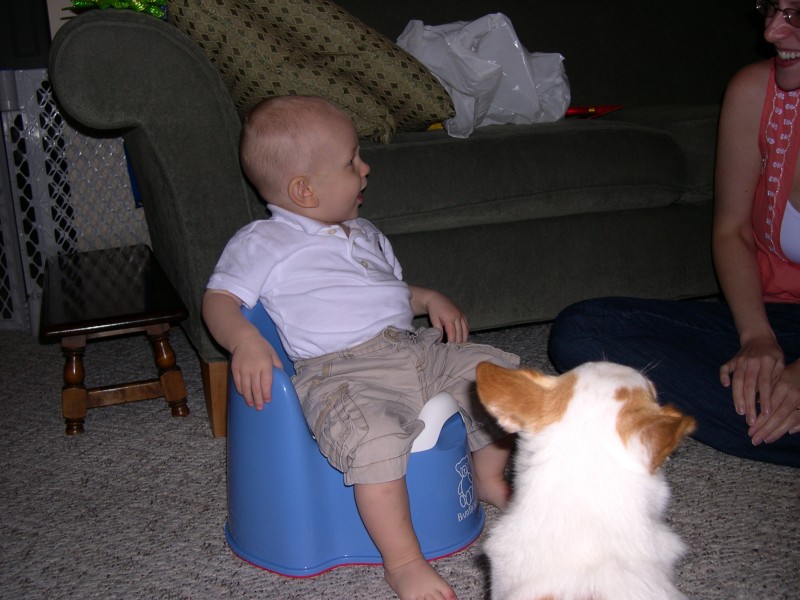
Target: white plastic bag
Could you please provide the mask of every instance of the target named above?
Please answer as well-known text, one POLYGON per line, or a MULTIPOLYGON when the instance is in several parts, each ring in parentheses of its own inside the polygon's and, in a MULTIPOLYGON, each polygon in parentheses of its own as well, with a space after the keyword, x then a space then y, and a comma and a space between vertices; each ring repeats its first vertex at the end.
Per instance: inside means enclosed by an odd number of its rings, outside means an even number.
POLYGON ((521 124, 555 121, 563 117, 570 103, 569 85, 563 66, 563 56, 555 53, 529 53, 520 42, 510 20, 501 13, 495 13, 471 22, 458 22, 436 26, 425 26, 421 21, 411 20, 396 42, 426 66, 440 81, 452 98, 457 114, 444 123, 448 133, 455 137, 468 137, 476 127, 498 123, 521 124))

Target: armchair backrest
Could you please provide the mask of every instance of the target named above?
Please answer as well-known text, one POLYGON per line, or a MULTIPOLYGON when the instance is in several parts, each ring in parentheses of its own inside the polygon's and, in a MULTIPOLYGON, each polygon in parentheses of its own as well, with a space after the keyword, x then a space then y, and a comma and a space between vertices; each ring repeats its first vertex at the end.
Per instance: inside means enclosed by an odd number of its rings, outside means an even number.
POLYGON ((216 70, 192 41, 176 28, 149 15, 123 10, 91 10, 73 19, 59 30, 50 52, 49 75, 61 111, 82 130, 91 129, 122 136, 141 191, 153 251, 191 313, 183 327, 203 360, 210 361, 227 359, 205 331, 200 312, 201 297, 206 282, 227 240, 245 223, 266 215, 266 210, 242 174, 237 154, 241 124, 228 92, 216 70))

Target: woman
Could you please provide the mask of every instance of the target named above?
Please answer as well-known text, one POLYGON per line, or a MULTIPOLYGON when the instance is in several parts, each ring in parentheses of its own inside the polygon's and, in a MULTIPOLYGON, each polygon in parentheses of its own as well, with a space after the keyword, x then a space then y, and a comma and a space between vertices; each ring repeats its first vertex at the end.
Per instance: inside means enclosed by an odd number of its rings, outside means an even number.
POLYGON ((747 66, 734 76, 726 92, 721 111, 715 179, 716 192, 713 237, 713 259, 726 303, 694 301, 690 302, 612 298, 586 301, 567 308, 557 318, 551 333, 550 350, 555 367, 563 371, 589 360, 611 360, 646 370, 658 389, 661 401, 675 404, 698 420, 697 439, 722 451, 742 457, 800 467, 800 418, 800 172, 797 168, 800 130, 800 10, 783 7, 777 2, 759 0, 756 6, 766 19, 765 39, 776 47, 776 58, 747 66))

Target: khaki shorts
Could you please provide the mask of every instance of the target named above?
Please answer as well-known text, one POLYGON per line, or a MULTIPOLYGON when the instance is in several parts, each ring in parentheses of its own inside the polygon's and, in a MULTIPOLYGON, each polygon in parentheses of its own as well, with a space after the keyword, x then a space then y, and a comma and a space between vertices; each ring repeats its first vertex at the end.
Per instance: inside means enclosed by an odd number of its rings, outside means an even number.
POLYGON ((414 333, 388 328, 371 340, 351 349, 296 362, 294 382, 307 422, 323 453, 334 467, 343 472, 345 483, 377 483, 395 480, 404 476, 412 443, 425 426, 417 417, 425 402, 440 392, 450 392, 458 402, 468 434, 469 448, 474 451, 506 435, 480 405, 475 390, 475 368, 480 361, 488 361, 513 369, 519 365, 519 357, 486 345, 440 343, 438 329, 422 329, 414 333))

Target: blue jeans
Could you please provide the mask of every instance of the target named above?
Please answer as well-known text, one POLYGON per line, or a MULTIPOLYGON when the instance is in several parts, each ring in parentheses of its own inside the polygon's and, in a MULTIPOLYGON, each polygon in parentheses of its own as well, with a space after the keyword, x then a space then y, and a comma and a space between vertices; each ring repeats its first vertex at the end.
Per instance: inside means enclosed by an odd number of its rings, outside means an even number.
MULTIPOLYGON (((722 386, 719 380, 719 368, 739 351, 739 337, 728 306, 721 302, 652 300, 625 298, 604 298, 580 302, 564 309, 556 318, 551 331, 549 349, 553 365, 562 372, 588 361, 606 360, 628 365, 644 372, 656 385, 660 402, 673 404, 697 420, 698 426, 693 438, 723 452, 744 458, 791 466, 800 468, 800 434, 785 435, 776 442, 754 446, 749 438, 745 418, 735 412, 730 389, 722 386)), ((768 317, 788 364, 800 359, 800 304, 766 304, 768 317)))

